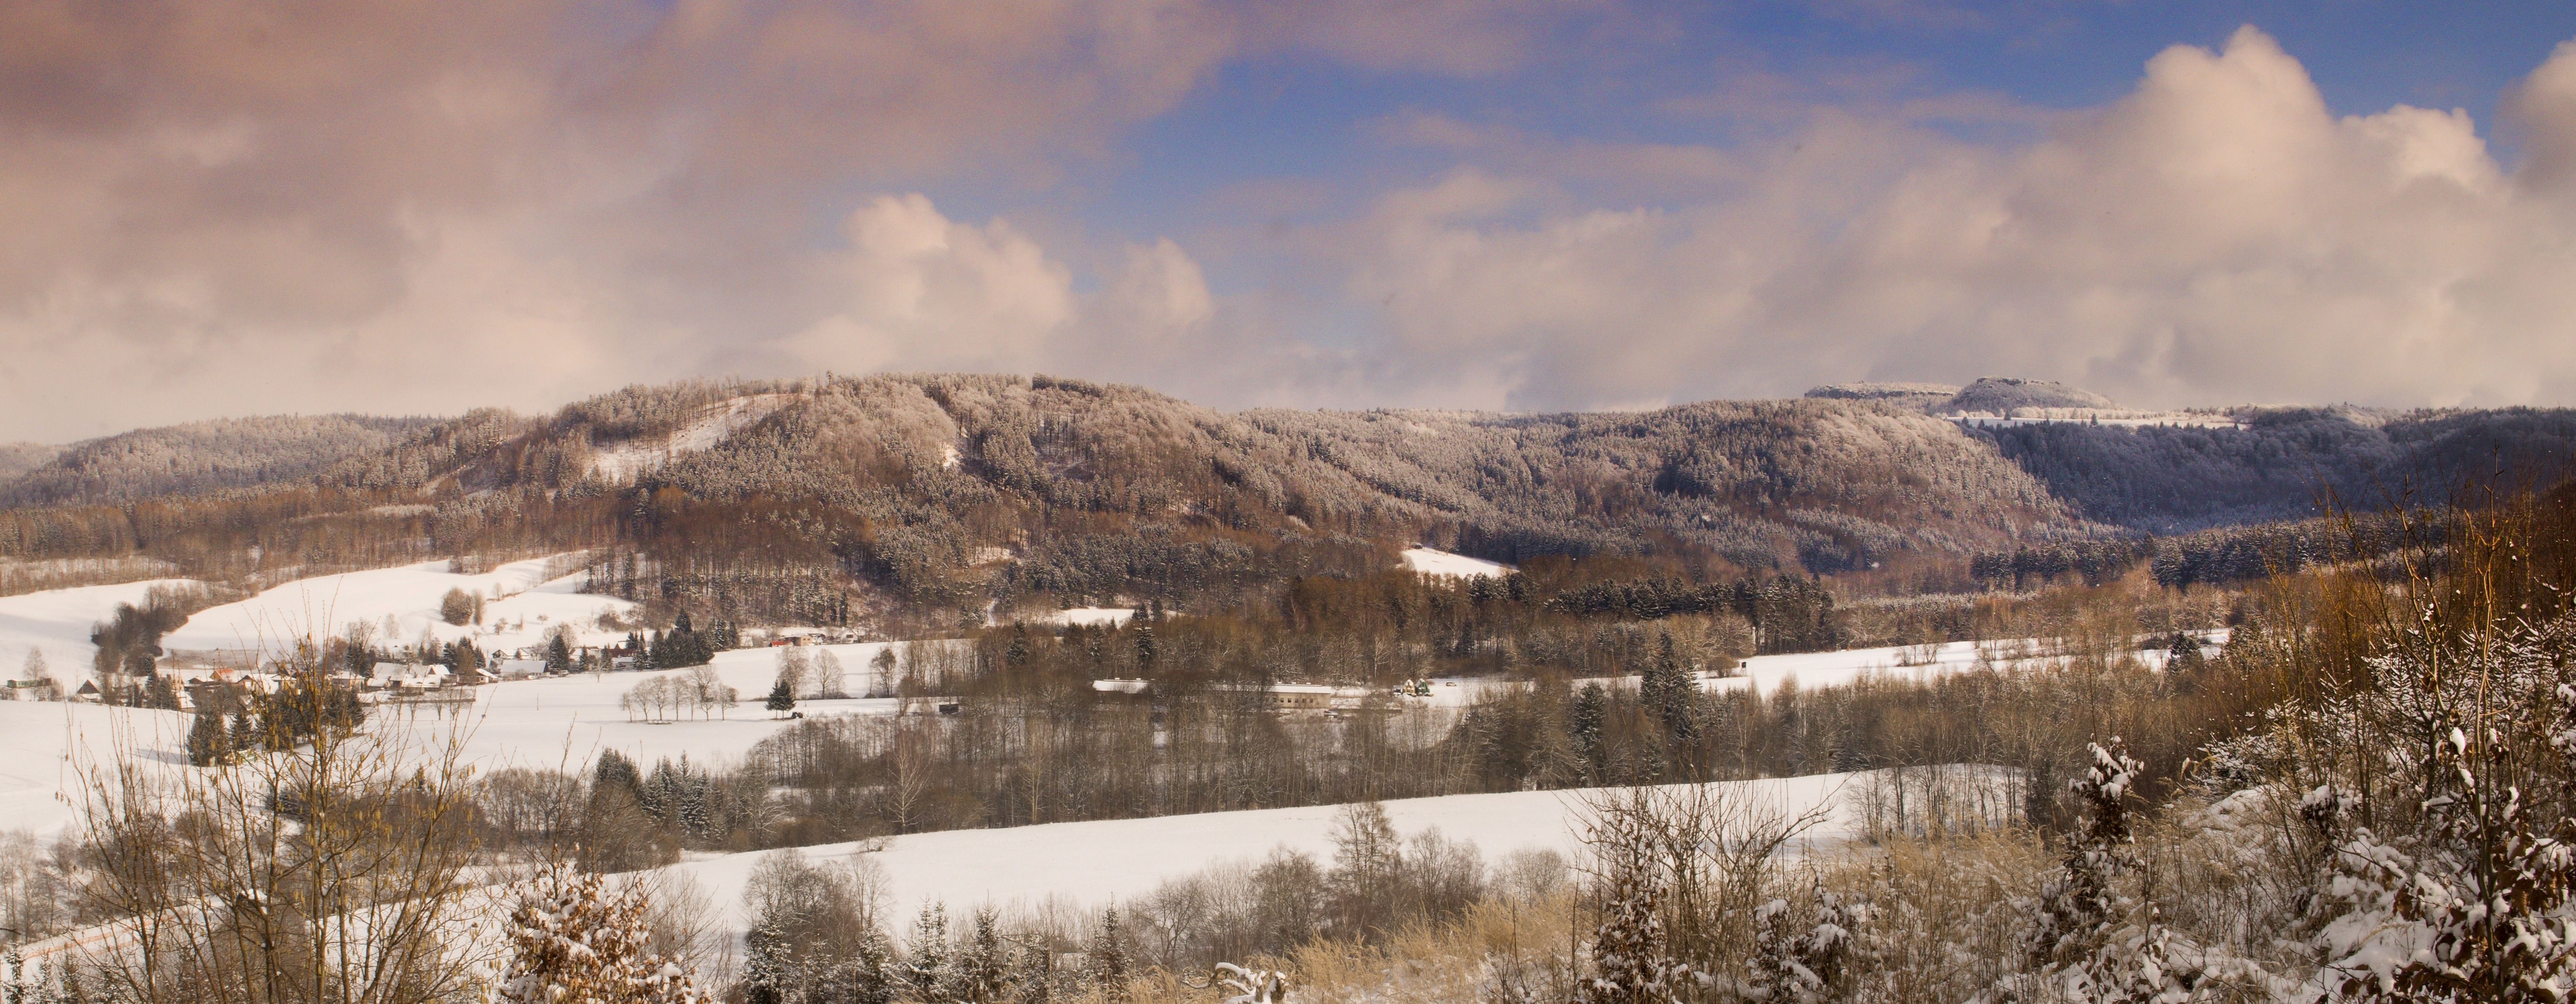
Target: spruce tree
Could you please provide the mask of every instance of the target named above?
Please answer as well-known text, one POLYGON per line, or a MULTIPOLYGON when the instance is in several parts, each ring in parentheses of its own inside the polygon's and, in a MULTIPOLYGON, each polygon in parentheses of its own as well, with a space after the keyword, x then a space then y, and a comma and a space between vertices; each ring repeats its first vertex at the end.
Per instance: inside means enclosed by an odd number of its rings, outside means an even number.
POLYGON ((197 713, 185 742, 190 764, 201 767, 215 765, 229 760, 231 753, 230 738, 220 715, 210 710, 197 713))
POLYGON ((885 935, 871 924, 861 932, 857 949, 839 979, 839 999, 852 1004, 894 1004, 902 987, 895 966, 892 949, 885 935))
POLYGON ((773 713, 773 718, 780 717, 793 710, 796 700, 788 680, 782 675, 774 684, 765 704, 766 709, 773 713))
POLYGON ((247 709, 234 711, 229 731, 229 752, 238 755, 255 751, 260 747, 259 736, 247 709))
POLYGON ((917 918, 907 947, 908 956, 902 968, 903 978, 915 999, 924 1002, 945 1002, 954 999, 948 994, 953 980, 947 918, 944 903, 925 903, 917 918))
POLYGON ((1640 685, 1640 701, 1658 718, 1670 740, 1677 745, 1694 741, 1697 733, 1695 689, 1681 665, 1670 633, 1660 633, 1657 657, 1644 672, 1640 685))
POLYGON ((1089 947, 1089 980, 1096 996, 1103 1000, 1122 1001, 1128 999, 1129 963, 1116 907, 1112 905, 1104 910, 1089 947))
POLYGON ((998 929, 998 916, 989 908, 980 908, 974 913, 972 938, 956 965, 956 983, 959 996, 970 1002, 998 1001, 1004 998, 1008 974, 1008 953, 998 929))

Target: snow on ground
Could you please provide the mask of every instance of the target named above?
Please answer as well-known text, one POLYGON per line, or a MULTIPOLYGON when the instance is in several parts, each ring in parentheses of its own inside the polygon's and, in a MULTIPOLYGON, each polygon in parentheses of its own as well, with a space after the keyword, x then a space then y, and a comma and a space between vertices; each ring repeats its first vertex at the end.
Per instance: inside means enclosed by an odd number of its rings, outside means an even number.
POLYGON ((109 617, 120 603, 140 605, 154 586, 196 586, 194 579, 156 579, 123 584, 55 589, 0 598, 0 677, 17 678, 30 649, 42 649, 52 676, 67 688, 77 689, 80 681, 89 677, 94 648, 89 637, 94 624, 109 617))
MULTIPOLYGON (((1975 669, 1981 662, 1998 667, 2045 667, 2054 660, 2044 639, 2024 639, 1999 643, 1953 642, 1929 648, 1901 646, 1748 657, 1731 676, 1701 676, 1697 682, 1702 691, 1718 692, 1752 687, 1765 697, 1776 694, 1784 683, 1794 679, 1801 690, 1850 685, 1865 678, 1922 683, 1975 669)), ((1530 683, 1493 678, 1446 677, 1431 679, 1432 694, 1417 700, 1431 707, 1462 708, 1493 691, 1526 688, 1530 683)), ((1598 682, 1609 688, 1635 689, 1642 678, 1633 674, 1624 676, 1574 679, 1575 686, 1598 682)), ((2134 651, 2135 657, 2149 669, 2161 671, 2170 653, 2159 648, 2134 651)), ((2193 632, 2207 646, 2223 646, 2230 634, 2226 629, 2193 632)))
POLYGON ((613 597, 578 593, 583 577, 578 574, 547 580, 544 571, 557 556, 508 563, 483 573, 457 574, 445 560, 294 580, 244 600, 203 610, 163 639, 164 648, 179 650, 277 648, 289 639, 342 634, 350 623, 364 622, 376 628, 378 641, 409 645, 426 630, 445 642, 469 637, 486 652, 540 645, 549 627, 572 622, 594 643, 623 639, 595 628, 596 618, 603 612, 629 616, 639 604, 613 597), (462 589, 487 599, 482 625, 449 625, 440 618, 440 602, 451 589, 462 589), (390 616, 399 632, 388 637, 382 624, 390 616))
POLYGON ((1407 569, 1417 573, 1442 577, 1469 578, 1486 577, 1499 579, 1514 571, 1511 566, 1425 547, 1411 547, 1402 552, 1402 562, 1407 569))
POLYGON ((1039 619, 1044 623, 1072 626, 1118 626, 1135 617, 1136 610, 1127 608, 1083 607, 1063 610, 1039 619))
MULTIPOLYGON (((1035 907, 1051 897, 1090 907, 1149 895, 1160 883, 1232 861, 1256 861, 1282 845, 1329 862, 1334 848, 1330 836, 1337 805, 927 833, 898 837, 874 856, 887 872, 895 917, 909 916, 925 900, 943 901, 954 917, 978 905, 1035 907)), ((1583 851, 1574 829, 1583 791, 1542 791, 1393 800, 1383 803, 1393 827, 1406 837, 1433 826, 1451 840, 1472 841, 1490 865, 1517 850, 1552 850, 1578 863, 1583 851)), ((1858 832, 1858 815, 1839 798, 1854 775, 1836 774, 1716 784, 1792 813, 1831 804, 1833 815, 1806 838, 1812 844, 1839 842, 1858 832)), ((748 876, 765 851, 705 857, 673 868, 695 880, 726 913, 724 924, 737 935, 746 925, 741 903, 748 876)), ((802 848, 808 859, 827 864, 849 860, 866 845, 846 843, 802 848)))
MULTIPOLYGON (((1933 648, 1889 647, 1761 656, 1745 659, 1734 676, 1702 680, 1703 690, 1721 690, 1751 686, 1767 697, 1777 692, 1785 681, 1794 679, 1800 689, 1849 685, 1866 676, 1895 681, 1925 682, 1971 670, 1983 662, 1996 666, 2047 664, 2047 644, 2037 638, 2001 643, 1951 642, 1933 648)), ((2169 654, 2159 648, 2134 653, 2148 668, 2160 670, 2169 654)), ((2226 630, 2196 632, 2207 643, 2225 644, 2226 630)))
MULTIPOLYGON (((646 764, 683 756, 699 762, 738 760, 762 739, 793 725, 774 718, 762 707, 785 647, 721 652, 711 665, 724 683, 737 689, 741 702, 726 715, 656 725, 630 720, 619 699, 639 684, 658 675, 687 675, 688 670, 591 674, 501 682, 465 691, 472 703, 400 702, 369 705, 370 726, 416 729, 410 748, 418 755, 442 747, 450 728, 464 728, 463 757, 483 773, 510 766, 581 771, 603 749, 615 749, 646 764)), ((72 753, 103 760, 129 741, 146 762, 184 765, 184 737, 191 720, 185 713, 113 708, 76 702, 0 701, 0 830, 26 828, 49 834, 73 817, 64 792, 77 790, 72 753)), ((803 699, 796 706, 808 719, 840 715, 892 715, 899 709, 896 699, 803 699)), ((849 672, 848 689, 865 692, 869 662, 886 643, 805 647, 809 655, 829 650, 849 672)))
POLYGON ((787 393, 746 395, 711 404, 668 436, 638 438, 594 451, 591 467, 602 479, 615 483, 628 483, 641 474, 658 469, 675 457, 711 448, 777 410, 793 396, 787 393))
POLYGON ((29 830, 47 838, 74 822, 76 811, 70 800, 79 793, 84 770, 113 763, 116 751, 130 742, 142 762, 184 770, 184 738, 191 721, 184 713, 109 707, 73 702, 0 701, 0 830, 29 830))
MULTIPOLYGON (((484 770, 510 766, 579 771, 603 749, 614 749, 649 766, 658 759, 685 756, 697 762, 738 760, 761 740, 793 724, 775 719, 762 706, 777 676, 782 648, 735 649, 717 654, 711 665, 724 684, 736 689, 739 703, 725 713, 658 724, 636 720, 620 706, 621 697, 656 676, 689 676, 690 669, 590 674, 508 681, 473 688, 471 709, 431 703, 377 705, 373 714, 423 723, 434 729, 452 723, 439 714, 462 713, 452 722, 467 727, 464 755, 484 770)), ((864 694, 868 686, 869 663, 888 642, 796 648, 810 656, 829 651, 847 672, 847 692, 864 694)), ((895 714, 898 703, 894 698, 800 699, 795 710, 808 718, 895 714)))

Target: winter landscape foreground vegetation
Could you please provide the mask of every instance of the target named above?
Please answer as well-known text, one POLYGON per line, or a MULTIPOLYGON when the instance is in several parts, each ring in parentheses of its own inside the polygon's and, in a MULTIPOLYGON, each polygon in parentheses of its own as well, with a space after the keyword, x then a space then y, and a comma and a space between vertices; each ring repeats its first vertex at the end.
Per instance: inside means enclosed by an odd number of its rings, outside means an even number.
MULTIPOLYGON (((12 695, 98 698, 43 706, 103 727, 56 768, 0 767, 63 798, 62 823, 0 835, 0 991, 19 1001, 2325 1001, 2560 1001, 2574 987, 2576 488, 2472 493, 2447 506, 2398 497, 2297 522, 2229 522, 2286 504, 2246 476, 2289 442, 2348 452, 2312 416, 2158 432, 2058 423, 1974 431, 1875 399, 1713 406, 1632 420, 1419 415, 1188 417, 1128 390, 1036 382, 874 378, 717 398, 718 426, 694 427, 698 390, 587 403, 578 421, 335 427, 268 472, 173 484, 45 474, 0 532, 18 571, 7 639, 47 639, 12 695), (242 650, 222 647, 301 582, 368 612, 242 650), (887 453, 817 451, 835 408, 959 423, 887 453), (2085 469, 2165 463, 2235 502, 2093 488, 2085 469), (34 613, 94 605, 82 661, 34 613), (1410 571, 1400 545, 1432 539, 1511 566, 1441 556, 1410 571), (1009 891, 906 872, 1030 875, 1009 891), (1121 878, 1108 841, 1165 867, 1121 878), (839 644, 766 647, 789 625, 839 644), (1925 456, 1974 476, 1905 478, 1925 456), (222 674, 180 687, 184 665, 229 661, 222 674)), ((2383 420, 2379 464, 2457 473, 2468 447, 2422 430, 2461 422, 2530 447, 2547 414, 2383 420)))
POLYGON ((1098 629, 995 629, 976 637, 969 714, 798 722, 741 763, 714 769, 604 757, 581 773, 466 770, 447 732, 349 726, 324 683, 284 689, 257 718, 258 748, 215 768, 175 773, 132 759, 94 763, 82 774, 83 819, 54 847, 11 850, 10 921, 61 935, 13 948, 10 992, 23 1000, 1579 1000, 2557 1000, 2568 984, 2576 648, 2576 495, 2562 489, 2444 515, 2439 548, 2275 577, 2225 598, 2226 647, 2138 659, 2139 641, 2201 608, 2147 581, 1980 607, 2058 643, 1929 682, 1761 692, 1697 686, 1682 666, 1724 657, 1750 633, 1726 616, 1671 612, 1595 624, 1492 579, 1337 582, 1266 615, 1172 617, 1098 629), (811 859, 791 846, 953 827, 1338 802, 1328 856, 1281 849, 1113 903, 897 904, 869 853, 811 859), (1377 644, 1472 635, 1537 646, 1555 624, 1638 635, 1636 686, 1574 685, 1561 673, 1475 699, 1438 735, 1395 737, 1371 728, 1407 717, 1285 718, 1212 684, 1157 705, 1096 702, 1071 685, 1108 666, 1166 663, 1212 674, 1230 659, 1377 644), (1395 830, 1378 798, 1573 786, 1574 851, 1489 858, 1436 832, 1395 830), (1749 798, 1739 786, 1672 783, 1811 772, 1877 766, 1841 791, 1859 825, 1824 842, 1810 839, 1836 807, 1749 798), (738 910, 691 877, 692 848, 751 850, 738 910))

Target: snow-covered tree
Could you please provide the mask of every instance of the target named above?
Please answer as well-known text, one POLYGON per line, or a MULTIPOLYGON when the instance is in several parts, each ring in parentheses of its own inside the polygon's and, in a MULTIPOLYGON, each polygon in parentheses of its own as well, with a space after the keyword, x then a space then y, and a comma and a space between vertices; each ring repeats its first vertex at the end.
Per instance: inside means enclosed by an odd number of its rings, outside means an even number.
POLYGON ((2191 999, 2203 976, 2170 930, 2160 922, 2156 906, 2140 897, 2124 880, 2140 869, 2133 824, 2126 802, 2145 764, 2127 755, 2122 741, 2116 736, 2107 743, 2090 745, 2091 766, 2068 786, 2085 811, 2082 823, 2067 838, 2060 874, 2041 889, 2034 925, 2026 941, 2034 970, 2027 975, 2052 992, 2080 1000, 2172 1004, 2191 999))
POLYGON ((1635 831, 1636 821, 1616 815, 1603 821, 1615 829, 1597 837, 1606 869, 1602 918, 1588 946, 1593 975, 1577 984, 1576 1004, 1667 1004, 1681 1000, 1684 986, 1691 980, 1688 966, 1673 958, 1663 919, 1663 876, 1646 833, 1635 831))
POLYGON ((2576 789, 2576 684, 2566 683, 2562 662, 2576 624, 2562 621, 2550 631, 2526 632, 2490 652, 2456 653, 2432 647, 2385 657, 2373 666, 2383 685, 2373 698, 2400 732, 2432 738, 2426 745, 2386 741, 2386 760, 2411 774, 2417 818, 2385 835, 2357 826, 2337 850, 2337 888, 2354 913, 2328 935, 2342 994, 2359 1001, 2474 1001, 2504 1004, 2557 1004, 2576 997, 2576 823, 2576 789))
POLYGON ((953 1000, 954 971, 947 914, 944 903, 931 902, 924 905, 917 916, 906 946, 907 952, 900 972, 913 997, 922 1002, 944 1002, 953 1000))
POLYGON ((957 997, 970 1002, 1001 1001, 1006 994, 1011 960, 1008 948, 1000 933, 998 915, 988 907, 975 911, 971 936, 954 963, 954 985, 957 997))
POLYGON ((647 898, 633 886, 611 891, 602 875, 557 864, 523 886, 502 932, 511 957, 508 969, 491 994, 496 1004, 697 1004, 705 999, 691 970, 649 951, 650 926, 646 919, 647 898))

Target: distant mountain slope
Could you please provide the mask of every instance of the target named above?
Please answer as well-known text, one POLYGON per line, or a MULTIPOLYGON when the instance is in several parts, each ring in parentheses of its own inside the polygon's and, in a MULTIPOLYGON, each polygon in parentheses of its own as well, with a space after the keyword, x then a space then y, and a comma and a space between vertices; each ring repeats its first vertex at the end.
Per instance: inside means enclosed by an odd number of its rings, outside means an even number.
POLYGON ((306 478, 343 459, 385 449, 406 433, 432 425, 430 419, 327 415, 224 419, 134 431, 73 444, 7 482, 0 495, 9 505, 114 504, 164 495, 258 486, 306 478))
POLYGON ((1911 559, 1946 560, 2023 536, 2084 532, 2044 486, 1951 423, 1885 403, 1833 400, 1707 403, 1634 414, 1507 415, 1465 412, 1220 412, 1139 388, 1011 376, 901 375, 791 382, 695 382, 620 390, 537 420, 468 416, 326 471, 323 483, 440 498, 440 528, 491 519, 503 497, 544 498, 557 507, 595 500, 619 520, 618 536, 665 560, 663 588, 683 595, 752 565, 847 571, 910 603, 979 606, 986 597, 1042 594, 1068 601, 1236 588, 1285 575, 1390 568, 1401 545, 1423 540, 1504 562, 1545 554, 1659 554, 1753 570, 1834 572, 1911 559))
POLYGON ((1940 410, 2005 415, 2022 408, 2056 409, 2078 408, 2089 409, 2111 409, 2118 406, 2110 399, 2094 392, 2052 381, 1999 377, 1979 378, 1958 393, 1940 410))
POLYGON ((2316 515, 2320 501, 2330 496, 2345 507, 2370 511, 2401 501, 2421 504, 2447 502, 2462 488, 2493 482, 2547 484, 2576 472, 2576 409, 2443 410, 2387 415, 2351 408, 2240 409, 2241 428, 2125 427, 2062 422, 1982 429, 1977 432, 2086 518, 2156 533, 2316 515))
MULTIPOLYGON (((1707 575, 1925 571, 1957 581, 1971 553, 2133 529, 2162 532, 2306 514, 2320 483, 2365 506, 2380 502, 2380 482, 2446 490, 2484 463, 2541 478, 2576 448, 2576 412, 2520 409, 2387 415, 2350 409, 2240 409, 2241 428, 2124 427, 2069 419, 1976 429, 1925 411, 1940 388, 1867 387, 1797 400, 1700 403, 1645 412, 1525 415, 1442 411, 1217 411, 1140 388, 1043 377, 929 374, 780 381, 694 381, 617 390, 536 418, 487 409, 449 420, 261 419, 140 432, 79 445, 19 482, 0 511, 0 559, 150 556, 182 574, 241 584, 468 554, 594 553, 593 573, 622 595, 751 620, 840 621, 862 606, 924 626, 979 620, 992 604, 1092 606, 1144 599, 1220 603, 1291 576, 1388 570, 1415 543, 1515 565, 1548 555, 1652 557, 1707 575), (151 496, 153 507, 95 503, 151 496)), ((2082 391, 1990 381, 1987 392, 2081 401, 2082 391)))
POLYGON ((14 483, 28 473, 50 462, 63 451, 64 447, 28 442, 0 444, 0 491, 14 483))

